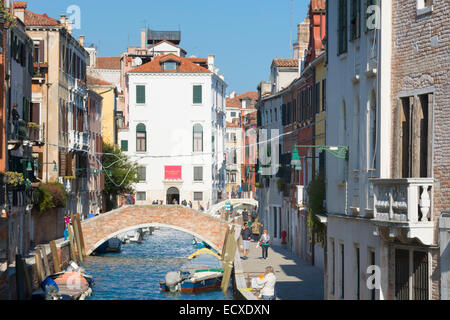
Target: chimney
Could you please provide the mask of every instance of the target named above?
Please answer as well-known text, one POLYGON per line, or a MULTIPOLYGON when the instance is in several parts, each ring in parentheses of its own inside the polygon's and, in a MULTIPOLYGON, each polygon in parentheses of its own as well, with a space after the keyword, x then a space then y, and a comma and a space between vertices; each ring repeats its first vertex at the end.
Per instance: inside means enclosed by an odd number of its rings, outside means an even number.
POLYGON ((146 49, 146 30, 144 29, 142 30, 141 31, 141 47, 142 49, 146 49))
POLYGON ((67 27, 67 19, 65 14, 61 15, 60 16, 60 21, 63 27, 67 27))
POLYGON ((226 81, 225 80, 224 74, 220 74, 219 76, 221 80, 222 78, 222 81, 226 81))
POLYGON ((215 56, 213 55, 208 55, 208 60, 207 58, 208 64, 208 69, 212 72, 216 71, 215 70, 214 65, 215 56))
POLYGON ((24 22, 25 18, 25 10, 27 7, 27 2, 25 1, 14 1, 13 5, 14 11, 14 15, 23 22, 24 22))
POLYGON ((79 42, 82 47, 85 47, 85 36, 82 36, 81 34, 79 42))
POLYGON ((73 26, 72 22, 68 21, 67 22, 67 30, 70 35, 72 35, 73 26))
POLYGON ((230 94, 230 98, 232 99, 236 97, 236 92, 233 90, 230 94))
POLYGON ((296 57, 300 60, 304 59, 304 53, 306 49, 308 49, 309 42, 310 38, 310 22, 309 18, 305 18, 305 19, 302 23, 298 24, 297 44, 297 48, 293 49, 298 51, 298 57, 296 57))

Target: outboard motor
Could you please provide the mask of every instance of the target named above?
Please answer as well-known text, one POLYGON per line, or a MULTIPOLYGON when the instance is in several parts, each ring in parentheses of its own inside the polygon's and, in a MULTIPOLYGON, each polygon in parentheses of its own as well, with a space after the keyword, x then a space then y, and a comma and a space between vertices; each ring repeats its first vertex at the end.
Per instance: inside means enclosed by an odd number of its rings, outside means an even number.
POLYGON ((176 289, 178 282, 179 284, 182 280, 181 276, 179 272, 168 272, 165 277, 165 282, 167 287, 169 288, 170 292, 174 292, 177 291, 176 289))

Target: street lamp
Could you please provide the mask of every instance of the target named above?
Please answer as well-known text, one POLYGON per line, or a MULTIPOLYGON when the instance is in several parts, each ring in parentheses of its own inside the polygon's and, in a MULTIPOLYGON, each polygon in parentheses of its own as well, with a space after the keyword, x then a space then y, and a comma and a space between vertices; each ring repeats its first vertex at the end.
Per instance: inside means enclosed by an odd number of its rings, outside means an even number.
POLYGON ((300 171, 302 169, 301 162, 298 151, 299 150, 295 149, 294 148, 291 162, 291 166, 294 166, 295 168, 295 170, 300 171))
MULTIPOLYGON (((294 148, 318 148, 319 152, 326 151, 333 155, 336 158, 348 160, 348 155, 349 147, 347 146, 336 146, 316 145, 295 145, 294 148)), ((294 153, 297 150, 295 149, 294 153)))

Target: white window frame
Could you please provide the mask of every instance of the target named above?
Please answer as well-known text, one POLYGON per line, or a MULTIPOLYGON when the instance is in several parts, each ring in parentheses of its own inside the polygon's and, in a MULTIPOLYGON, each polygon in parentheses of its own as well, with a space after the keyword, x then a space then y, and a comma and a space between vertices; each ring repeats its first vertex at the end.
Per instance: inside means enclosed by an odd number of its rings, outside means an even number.
POLYGON ((431 0, 431 4, 427 6, 425 4, 426 0, 417 0, 417 6, 416 10, 417 16, 424 15, 429 13, 433 11, 434 0, 431 0))

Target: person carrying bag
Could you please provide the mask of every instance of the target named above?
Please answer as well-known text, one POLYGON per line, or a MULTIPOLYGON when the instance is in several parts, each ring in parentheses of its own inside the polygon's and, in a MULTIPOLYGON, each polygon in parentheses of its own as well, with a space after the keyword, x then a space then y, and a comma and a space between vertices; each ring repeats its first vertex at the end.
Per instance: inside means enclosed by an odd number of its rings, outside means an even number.
POLYGON ((268 249, 270 245, 270 241, 271 239, 268 233, 268 229, 264 229, 264 231, 259 241, 262 248, 262 257, 263 259, 267 259, 268 255, 268 249))

